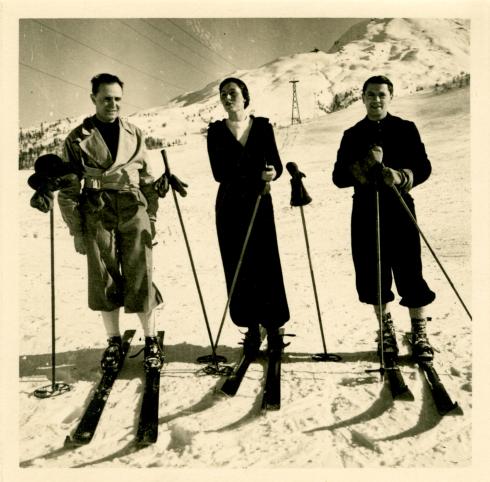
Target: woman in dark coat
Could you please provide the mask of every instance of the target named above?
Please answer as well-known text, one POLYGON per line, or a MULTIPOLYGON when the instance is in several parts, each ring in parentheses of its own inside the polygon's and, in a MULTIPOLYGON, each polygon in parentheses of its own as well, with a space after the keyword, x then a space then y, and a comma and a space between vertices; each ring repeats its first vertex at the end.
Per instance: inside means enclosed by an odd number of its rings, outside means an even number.
POLYGON ((246 111, 250 100, 247 87, 240 79, 227 78, 220 85, 220 98, 229 118, 211 123, 208 130, 207 143, 209 157, 214 178, 220 183, 216 201, 216 222, 219 245, 229 294, 258 194, 263 193, 230 303, 230 315, 236 326, 248 328, 244 342, 244 350, 255 356, 260 346, 259 324, 267 329, 269 349, 280 348, 282 343, 277 329, 289 320, 289 314, 278 249, 272 201, 268 184, 280 177, 283 168, 276 144, 272 126, 266 118, 249 115, 246 111))

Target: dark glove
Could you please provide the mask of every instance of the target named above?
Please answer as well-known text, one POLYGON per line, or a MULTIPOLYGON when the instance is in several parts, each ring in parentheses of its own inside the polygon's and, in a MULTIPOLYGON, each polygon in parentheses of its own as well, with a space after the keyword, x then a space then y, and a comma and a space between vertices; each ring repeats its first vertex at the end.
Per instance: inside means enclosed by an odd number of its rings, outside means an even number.
POLYGON ((34 164, 35 171, 28 179, 28 185, 36 191, 29 202, 31 206, 45 213, 49 212, 52 209, 54 197, 53 192, 63 188, 79 185, 79 180, 76 174, 68 172, 69 166, 58 156, 51 154, 47 154, 39 157, 34 164))
POLYGON ((170 180, 169 181, 172 188, 176 191, 183 197, 187 196, 187 192, 185 188, 189 186, 184 182, 178 179, 175 175, 171 174, 170 176, 170 180))
POLYGON ((35 208, 39 210, 44 213, 48 212, 52 209, 54 201, 54 194, 50 191, 36 191, 31 198, 30 203, 31 207, 35 208))
POLYGON ((296 171, 291 178, 291 206, 305 206, 311 203, 312 200, 305 187, 303 184, 302 178, 307 176, 300 171, 296 171))
POLYGON ((350 167, 350 171, 354 178, 361 184, 368 184, 376 182, 379 178, 383 166, 382 162, 383 156, 383 151, 381 147, 374 144, 369 150, 365 158, 354 162, 350 167))
POLYGON ((159 197, 164 198, 166 195, 168 191, 170 186, 167 174, 165 172, 154 184, 154 188, 157 192, 159 197))

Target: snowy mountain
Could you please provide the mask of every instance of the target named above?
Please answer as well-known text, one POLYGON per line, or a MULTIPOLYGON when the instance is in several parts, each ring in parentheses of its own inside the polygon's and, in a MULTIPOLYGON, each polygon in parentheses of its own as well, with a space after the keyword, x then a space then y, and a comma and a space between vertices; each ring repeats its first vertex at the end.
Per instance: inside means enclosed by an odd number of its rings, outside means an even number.
MULTIPOLYGON (((298 80, 297 90, 300 115, 303 120, 320 116, 346 106, 360 97, 360 89, 365 79, 374 74, 385 74, 395 83, 396 93, 402 95, 444 84, 469 72, 470 64, 470 34, 469 21, 453 19, 371 19, 354 26, 335 43, 328 53, 320 51, 299 54, 280 58, 253 70, 236 72, 231 75, 244 79, 251 94, 251 111, 270 118, 279 125, 289 125, 291 117, 292 95, 291 80, 298 80)), ((167 105, 134 115, 131 119, 147 131, 160 132, 151 117, 158 114, 167 121, 166 132, 173 131, 174 135, 185 130, 195 132, 205 127, 210 120, 224 117, 217 91, 220 80, 197 91, 179 96, 167 105)))
MULTIPOLYGON (((394 82, 396 95, 404 95, 446 84, 462 84, 469 75, 470 63, 470 26, 468 20, 456 19, 397 19, 372 19, 361 22, 350 29, 338 40, 328 52, 317 51, 279 58, 256 69, 235 72, 230 75, 242 78, 248 85, 251 96, 250 112, 270 118, 276 125, 287 126, 291 123, 292 89, 291 80, 297 80, 297 93, 300 115, 303 121, 325 115, 345 107, 359 99, 362 84, 370 75, 381 74, 387 75, 394 82)), ((221 78, 199 90, 180 95, 165 106, 158 106, 131 115, 130 120, 140 127, 149 137, 150 148, 186 143, 189 134, 205 132, 209 121, 224 117, 218 94, 218 86, 221 78)), ((51 144, 51 148, 59 148, 61 140, 73 126, 73 122, 57 121, 56 126, 56 145, 51 144)), ((43 126, 44 135, 35 142, 39 148, 32 153, 37 155, 43 147, 47 148, 47 139, 52 137, 50 125, 43 126)), ((31 146, 21 142, 21 151, 26 152, 31 146)))

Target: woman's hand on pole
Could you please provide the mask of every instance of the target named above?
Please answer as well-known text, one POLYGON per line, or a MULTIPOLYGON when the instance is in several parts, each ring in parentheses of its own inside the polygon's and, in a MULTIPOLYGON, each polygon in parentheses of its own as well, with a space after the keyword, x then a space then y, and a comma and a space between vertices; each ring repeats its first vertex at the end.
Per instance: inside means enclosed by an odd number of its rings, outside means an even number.
POLYGON ((261 178, 264 181, 269 182, 274 180, 277 174, 276 169, 272 166, 268 166, 262 171, 261 178))

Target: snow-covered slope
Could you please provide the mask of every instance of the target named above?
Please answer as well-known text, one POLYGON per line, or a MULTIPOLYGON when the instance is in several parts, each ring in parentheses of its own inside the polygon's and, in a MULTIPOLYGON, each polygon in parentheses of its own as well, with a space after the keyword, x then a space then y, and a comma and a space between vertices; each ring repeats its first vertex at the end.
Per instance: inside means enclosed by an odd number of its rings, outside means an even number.
MULTIPOLYGON (((161 200, 155 256, 155 279, 167 302, 157 313, 158 327, 166 330, 167 362, 161 378, 159 440, 154 446, 138 451, 131 450, 142 391, 142 358, 129 359, 110 396, 94 439, 89 446, 68 452, 59 451, 67 434, 75 427, 99 374, 99 361, 106 339, 99 315, 86 309, 86 259, 75 253, 68 231, 55 211, 57 347, 58 379, 72 383, 72 390, 57 398, 42 401, 31 396, 34 389, 48 383, 50 358, 49 217, 29 207, 28 171, 19 173, 20 232, 20 333, 19 454, 24 476, 33 468, 97 467, 137 468, 152 467, 154 480, 241 480, 255 476, 255 471, 222 476, 224 469, 322 469, 319 480, 340 480, 326 469, 396 467, 462 468, 471 466, 472 374, 471 323, 427 249, 423 249, 424 274, 438 297, 431 306, 430 338, 437 349, 435 364, 447 389, 464 411, 463 417, 439 417, 416 368, 406 362, 406 348, 402 346, 402 371, 415 396, 415 402, 393 402, 377 376, 364 371, 378 366, 374 341, 377 324, 370 308, 359 303, 355 291, 349 236, 351 189, 336 189, 330 177, 342 131, 363 117, 363 105, 355 102, 350 108, 301 124, 275 130, 283 162, 295 161, 306 174, 304 184, 314 201, 304 208, 328 350, 342 355, 342 363, 313 363, 309 356, 322 350, 299 209, 290 207, 289 175, 285 173, 272 187, 280 252, 291 315, 286 331, 296 334, 286 352, 283 364, 282 408, 279 412, 260 415, 260 398, 264 369, 262 362, 254 363, 236 397, 225 400, 212 392, 222 381, 210 376, 200 376, 196 357, 210 352, 206 329, 172 196, 161 200), (165 472, 168 468, 211 470, 203 473, 165 472)), ((394 99, 391 112, 416 121, 433 165, 432 178, 414 190, 419 223, 467 304, 471 302, 471 228, 469 88, 438 94, 422 92, 394 99)), ((217 186, 212 177, 203 136, 193 135, 187 145, 167 149, 172 171, 189 184, 189 196, 179 199, 212 330, 215 336, 227 297, 214 225, 214 203, 217 186)), ((227 318, 218 351, 232 362, 238 358, 241 334, 227 318)), ((394 303, 392 311, 399 335, 410 328, 407 310, 394 303)), ((141 346, 141 334, 135 315, 124 315, 121 328, 138 328, 133 354, 141 346)), ((288 472, 272 471, 255 480, 284 480, 288 472)), ((157 176, 163 168, 159 151, 152 152, 152 163, 157 176)), ((50 480, 66 480, 66 472, 49 472, 50 480)), ((305 480, 312 475, 308 470, 285 480, 305 480)), ((397 480, 413 480, 413 474, 402 471, 396 474, 397 480)), ((447 480, 430 471, 430 480, 447 480)))

